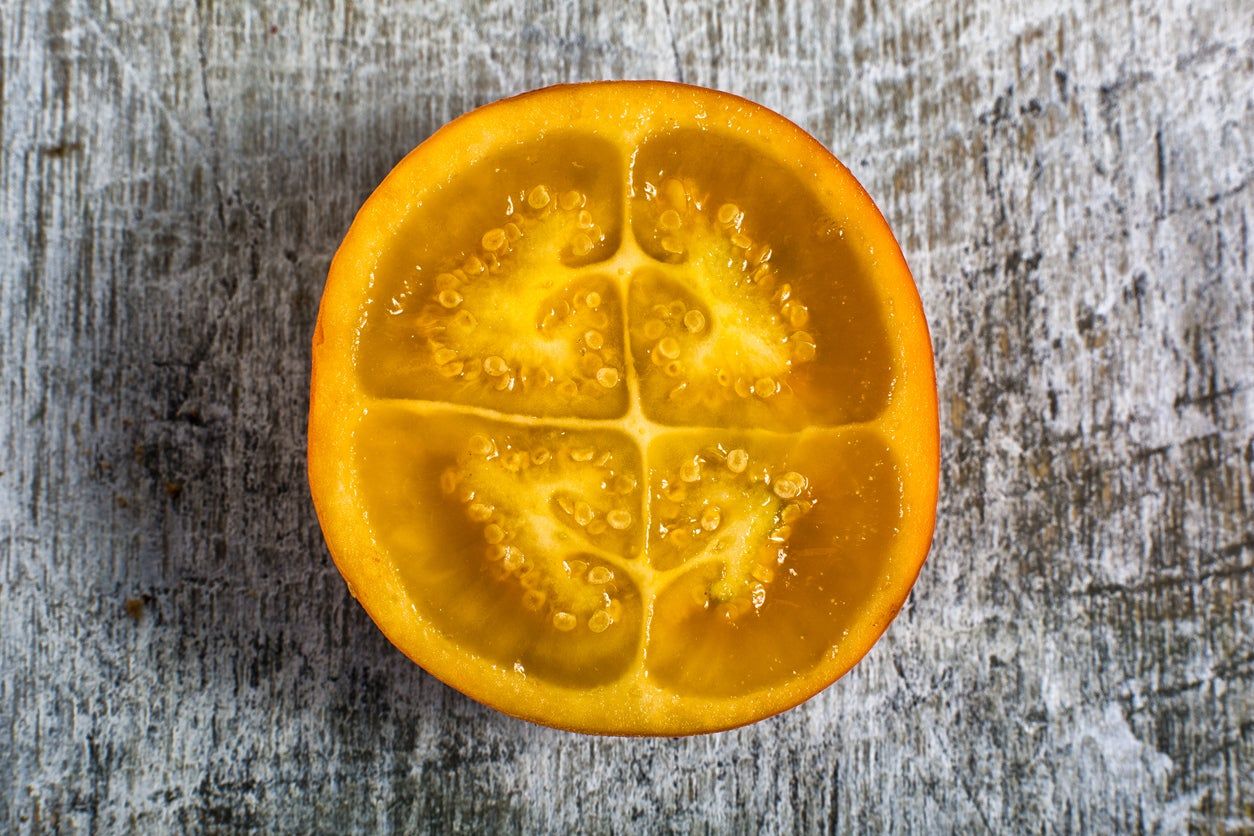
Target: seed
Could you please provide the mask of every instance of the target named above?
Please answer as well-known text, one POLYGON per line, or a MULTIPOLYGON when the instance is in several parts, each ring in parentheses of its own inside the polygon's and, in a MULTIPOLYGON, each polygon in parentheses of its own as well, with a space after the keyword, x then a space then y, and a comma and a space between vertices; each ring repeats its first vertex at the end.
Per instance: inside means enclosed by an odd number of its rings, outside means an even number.
POLYGON ((809 320, 809 312, 807 306, 797 303, 793 303, 789 309, 787 315, 791 326, 795 328, 800 328, 805 326, 809 320))
POLYGON ((452 494, 457 486, 457 474, 451 469, 447 469, 441 473, 440 482, 440 487, 444 494, 452 494))
POLYGON ((733 388, 737 395, 742 398, 747 398, 752 392, 752 386, 749 380, 743 377, 738 377, 735 382, 733 388))
POLYGON ((606 519, 610 526, 617 530, 625 530, 630 527, 632 520, 630 512, 620 509, 615 509, 607 513, 606 519))
POLYGON ((692 483, 701 480, 701 471, 700 460, 694 457, 681 465, 679 473, 683 482, 692 483))
POLYGON ((472 255, 466 259, 463 265, 463 270, 469 275, 480 275, 485 271, 486 266, 482 260, 476 256, 472 255))
POLYGON ((773 490, 776 495, 784 499, 791 499, 796 497, 806 488, 807 480, 800 473, 790 472, 775 480, 773 490))
POLYGON ((675 359, 666 363, 663 369, 665 374, 670 377, 678 377, 682 374, 683 368, 681 363, 675 359))
POLYGON ((589 229, 594 226, 592 215, 587 209, 581 209, 577 216, 577 225, 583 229, 589 229))
POLYGON ((598 536, 606 531, 608 527, 604 521, 600 520, 594 520, 585 528, 590 535, 598 536))
POLYGON ((510 369, 502 357, 495 355, 491 355, 486 358, 483 364, 484 372, 490 376, 497 377, 505 374, 510 369))
POLYGON ((755 579, 764 584, 770 583, 775 578, 775 572, 769 565, 761 564, 757 564, 751 572, 751 576, 755 579))
POLYGON ((713 531, 717 529, 721 523, 721 510, 716 506, 711 506, 704 511, 699 521, 702 528, 708 531, 713 531))
POLYGON ((522 600, 524 607, 533 612, 538 611, 543 605, 546 597, 544 593, 538 590, 529 590, 524 593, 522 600))
POLYGON ((759 397, 768 398, 776 394, 778 389, 778 385, 776 381, 769 377, 764 377, 757 380, 754 384, 754 391, 759 397))
POLYGON ((435 282, 435 287, 439 290, 453 290, 460 286, 461 282, 456 276, 450 273, 442 273, 437 276, 435 282))
POLYGON ((791 286, 789 283, 785 283, 775 292, 772 298, 776 301, 782 303, 788 301, 791 296, 791 286))
POLYGON ((492 507, 483 503, 476 502, 468 506, 466 512, 468 518, 474 522, 487 522, 490 518, 493 511, 492 507))
POLYGON ((587 462, 591 460, 595 454, 594 448, 574 448, 570 450, 570 456, 573 461, 580 462, 587 462))
POLYGON ((700 333, 705 327, 706 322, 704 314, 700 311, 696 309, 692 309, 683 315, 683 323, 686 329, 691 333, 700 333))
POLYGON ((672 360, 677 359, 680 354, 680 346, 677 340, 673 337, 668 336, 661 339, 657 344, 657 349, 661 356, 672 360))
POLYGON ((600 634, 605 631, 612 623, 612 618, 605 610, 598 610, 588 619, 588 627, 591 632, 600 634))
POLYGON ((741 213, 739 207, 731 203, 725 203, 718 208, 717 213, 717 218, 719 222, 725 225, 731 224, 739 218, 741 213))
POLYGON ((595 513, 589 504, 585 502, 576 502, 574 517, 576 522, 581 526, 587 526, 595 517, 595 513))
POLYGON ((493 523, 486 526, 483 533, 486 541, 490 544, 496 544, 502 542, 505 536, 505 531, 498 525, 493 523))
POLYGON ((485 436, 480 434, 476 434, 469 439, 469 449, 472 454, 479 456, 489 456, 496 452, 496 445, 492 440, 485 436))
POLYGON ((672 209, 668 209, 660 214, 658 221, 659 225, 663 230, 670 231, 675 231, 679 229, 682 223, 682 219, 678 212, 672 209))
POLYGON ((462 295, 455 290, 449 289, 441 291, 437 297, 438 302, 444 307, 448 309, 456 308, 463 300, 462 295))
POLYGON ((678 255, 684 252, 683 244, 677 239, 673 237, 667 236, 662 239, 660 243, 662 250, 668 253, 678 255))
POLYGON ((599 384, 606 388, 612 388, 618 384, 619 380, 619 374, 618 370, 611 367, 603 367, 596 372, 596 379, 599 384))
POLYGON ((559 199, 559 205, 564 210, 569 211, 583 206, 585 202, 584 196, 579 192, 575 190, 571 190, 562 194, 559 199))
POLYGON ((531 460, 536 465, 542 465, 548 462, 551 456, 550 451, 542 447, 531 450, 531 460))
POLYGON ((604 345, 604 336, 599 332, 594 330, 590 330, 584 333, 585 344, 590 348, 594 350, 600 350, 604 345))
MULTIPOLYGON (((746 253, 746 258, 751 264, 760 265, 769 260, 772 254, 772 249, 768 246, 763 244, 752 248, 746 253)), ((757 272, 755 269, 755 276, 757 272)))
POLYGON ((559 495, 556 501, 560 508, 567 514, 573 515, 575 506, 574 507, 574 502, 568 495, 559 495))
POLYGON ((622 605, 618 599, 610 598, 604 609, 610 617, 612 622, 617 621, 621 615, 622 605))
POLYGON ((588 566, 586 561, 576 559, 564 562, 564 564, 568 571, 568 575, 572 577, 582 577, 587 570, 588 566))
POLYGON ((651 340, 656 340, 665 332, 666 328, 665 323, 657 319, 652 319, 645 322, 643 329, 643 333, 646 339, 651 340))
POLYGON ((766 592, 765 587, 760 584, 755 584, 752 589, 751 596, 752 601, 755 608, 761 608, 765 602, 766 596, 766 592))
POLYGON ((596 309, 602 303, 602 298, 600 294, 594 291, 590 291, 585 298, 586 305, 590 308, 596 309))
POLYGON ((801 505, 794 503, 790 503, 781 511, 780 518, 784 523, 789 524, 795 522, 803 516, 805 512, 801 505))
POLYGON ((435 351, 433 356, 437 364, 443 365, 451 362, 457 358, 457 352, 448 348, 440 348, 435 351))
POLYGON ((507 236, 504 229, 496 228, 489 231, 482 236, 481 244, 484 249, 490 251, 495 251, 500 249, 505 246, 507 240, 507 236))
POLYGON ((563 632, 568 632, 574 629, 577 625, 577 619, 573 614, 563 611, 555 612, 552 618, 552 622, 555 628, 563 632))
POLYGON ((736 247, 747 250, 752 244, 752 240, 739 231, 730 236, 730 242, 736 247))
POLYGON ((453 318, 453 322, 460 328, 466 331, 470 331, 476 326, 477 322, 474 316, 469 311, 462 309, 457 312, 453 318))
POLYGON ((571 242, 571 250, 573 254, 580 257, 585 256, 590 253, 593 247, 593 243, 587 234, 582 232, 575 235, 571 242))
POLYGON ((505 550, 502 561, 502 565, 507 571, 512 572, 522 567, 524 560, 524 556, 520 550, 510 547, 505 547, 505 550))
POLYGON ((816 347, 812 336, 806 332, 800 331, 792 335, 790 339, 793 359, 799 362, 807 362, 814 359, 816 352, 816 347))
POLYGON ((541 209, 550 203, 551 196, 549 191, 544 185, 538 185, 531 190, 527 197, 527 201, 530 206, 535 209, 541 209))
POLYGON ((732 450, 727 454, 726 463, 727 468, 732 472, 738 474, 743 473, 748 466, 749 456, 745 450, 738 448, 732 450))
POLYGON ((678 515, 680 508, 676 502, 669 500, 661 500, 656 507, 657 513, 659 518, 666 521, 675 519, 678 515))
POLYGON ((559 393, 567 397, 575 397, 578 393, 578 385, 572 380, 567 379, 558 384, 557 388, 559 393))
POLYGON ((669 178, 663 181, 661 192, 664 198, 673 206, 679 208, 687 207, 687 192, 682 182, 674 178, 669 178))
POLYGON ((486 546, 485 555, 488 560, 493 562, 500 561, 510 549, 510 547, 497 544, 486 546))
POLYGON ((612 571, 606 567, 602 566, 596 566, 589 570, 586 576, 588 583, 598 585, 610 582, 614 579, 614 575, 612 571))
POLYGON ((769 534, 767 539, 772 541, 781 543, 786 542, 792 536, 792 528, 787 525, 781 525, 775 529, 769 534))
POLYGON ((636 478, 628 474, 622 474, 614 478, 613 490, 620 494, 628 494, 635 490, 638 484, 636 478))
POLYGON ((453 362, 439 367, 439 373, 446 378, 454 378, 462 372, 463 368, 463 364, 460 362, 453 362))

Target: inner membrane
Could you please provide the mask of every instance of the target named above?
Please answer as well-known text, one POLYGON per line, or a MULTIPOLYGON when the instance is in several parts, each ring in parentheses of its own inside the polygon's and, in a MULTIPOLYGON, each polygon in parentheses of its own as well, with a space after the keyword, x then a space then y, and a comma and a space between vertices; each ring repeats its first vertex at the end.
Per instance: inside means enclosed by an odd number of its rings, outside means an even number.
POLYGON ((891 453, 880 437, 865 430, 817 430, 788 437, 751 433, 673 432, 654 441, 649 454, 650 509, 649 556, 664 579, 655 603, 646 660, 651 680, 674 691, 712 697, 740 695, 781 683, 814 667, 835 652, 857 620, 874 611, 877 592, 885 580, 902 512, 901 480, 891 453))
POLYGON ((373 529, 394 560, 401 579, 422 616, 464 646, 502 666, 567 685, 590 686, 615 679, 638 653, 642 630, 641 595, 629 572, 642 550, 643 515, 639 457, 633 441, 612 430, 580 431, 516 426, 444 412, 406 407, 373 408, 359 432, 359 472, 373 529))
POLYGON ((417 203, 381 261, 361 332, 361 349, 372 361, 360 367, 366 391, 376 396, 424 399, 481 406, 521 414, 608 418, 623 415, 627 407, 619 293, 611 281, 578 271, 606 258, 618 248, 621 235, 621 163, 616 150, 591 136, 557 135, 497 155, 467 169, 417 203))
POLYGON ((631 227, 639 246, 659 264, 635 271, 628 296, 631 349, 640 376, 643 411, 655 420, 670 425, 718 425, 793 430, 812 425, 835 425, 872 420, 886 408, 892 385, 892 360, 882 311, 871 283, 876 257, 859 244, 853 225, 832 214, 798 175, 735 138, 713 132, 680 130, 645 141, 635 157, 631 175, 631 227))

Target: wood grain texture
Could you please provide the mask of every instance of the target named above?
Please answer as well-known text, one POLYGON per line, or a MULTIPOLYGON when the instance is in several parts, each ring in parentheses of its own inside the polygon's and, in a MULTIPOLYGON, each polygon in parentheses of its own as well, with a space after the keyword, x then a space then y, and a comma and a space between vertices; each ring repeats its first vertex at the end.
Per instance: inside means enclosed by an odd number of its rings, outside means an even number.
POLYGON ((11 0, 0 9, 0 830, 21 832, 346 831, 1176 832, 1254 830, 1254 284, 1248 258, 1254 147, 1254 11, 1240 0, 885 3, 853 0, 705 4, 667 0, 636 6, 580 2, 170 3, 11 0), (670 77, 742 93, 796 119, 846 161, 890 218, 915 272, 933 329, 942 399, 943 483, 937 542, 906 610, 869 658, 829 691, 782 717, 727 734, 675 741, 580 738, 510 720, 442 687, 395 652, 348 595, 324 550, 304 479, 304 433, 311 325, 329 259, 359 204, 397 159, 451 117, 503 95, 568 79, 670 77))

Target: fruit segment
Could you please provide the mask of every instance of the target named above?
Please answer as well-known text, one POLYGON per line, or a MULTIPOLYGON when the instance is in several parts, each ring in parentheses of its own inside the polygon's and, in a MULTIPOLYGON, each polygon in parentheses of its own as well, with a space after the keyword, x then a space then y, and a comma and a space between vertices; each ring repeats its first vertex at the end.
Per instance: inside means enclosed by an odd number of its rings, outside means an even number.
POLYGON ((559 683, 589 685, 613 679, 638 655, 642 613, 640 593, 631 575, 641 550, 643 523, 639 459, 633 441, 612 430, 586 432, 540 427, 522 427, 439 411, 385 406, 372 411, 360 428, 359 470, 370 519, 421 614, 471 649, 495 662, 559 683))
POLYGON ((646 662, 653 681, 678 692, 709 696, 740 695, 778 683, 816 665, 839 645, 845 631, 864 613, 891 569, 888 561, 903 509, 900 479, 891 453, 880 437, 863 430, 820 430, 789 436, 743 433, 677 432, 656 440, 650 448, 650 506, 649 557, 656 569, 672 571, 676 578, 663 582, 654 607, 646 662))
POLYGON ((376 396, 420 399, 479 406, 516 414, 607 418, 622 415, 627 407, 622 341, 623 325, 618 288, 608 280, 580 270, 615 253, 621 237, 621 166, 612 150, 595 141, 557 137, 488 161, 460 175, 416 209, 390 256, 387 269, 376 272, 376 296, 368 303, 360 347, 373 358, 362 370, 364 387, 376 396), (409 233, 426 245, 405 246, 409 233))
POLYGON ((865 261, 875 257, 845 241, 842 221, 823 209, 811 189, 792 172, 754 152, 733 137, 712 132, 678 131, 646 140, 636 155, 632 171, 631 226, 638 244, 659 266, 636 271, 630 292, 629 316, 632 351, 640 373, 643 408, 652 419, 669 425, 719 425, 786 430, 869 421, 886 408, 894 378, 885 321, 890 312, 878 310, 865 261))

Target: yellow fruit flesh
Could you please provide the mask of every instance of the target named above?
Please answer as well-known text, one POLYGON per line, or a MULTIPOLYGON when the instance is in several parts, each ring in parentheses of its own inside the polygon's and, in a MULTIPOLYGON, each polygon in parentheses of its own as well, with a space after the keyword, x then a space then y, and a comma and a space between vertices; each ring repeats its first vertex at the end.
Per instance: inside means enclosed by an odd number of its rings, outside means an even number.
MULTIPOLYGON (((570 240, 603 242, 604 232, 580 214, 593 204, 615 225, 614 194, 583 193, 558 177, 523 179, 493 201, 502 211, 455 246, 379 283, 389 303, 369 307, 361 340, 373 363, 366 376, 377 391, 426 395, 421 402, 386 407, 360 427, 359 468, 367 478, 371 518, 423 615, 492 662, 566 685, 590 685, 649 672, 662 687, 708 695, 737 694, 764 687, 816 664, 841 637, 843 611, 858 612, 901 504, 889 450, 870 432, 821 427, 789 435, 770 431, 804 427, 811 416, 866 415, 876 404, 858 388, 823 391, 798 371, 840 357, 839 334, 804 298, 841 285, 815 268, 779 274, 771 232, 789 217, 750 215, 750 195, 727 193, 715 204, 701 181, 661 171, 638 186, 630 210, 635 239, 581 268, 570 266, 570 240), (472 418, 445 404, 490 410, 472 418), (653 628, 644 643, 646 609, 653 628)), ((856 339, 879 324, 860 323, 856 339)))

